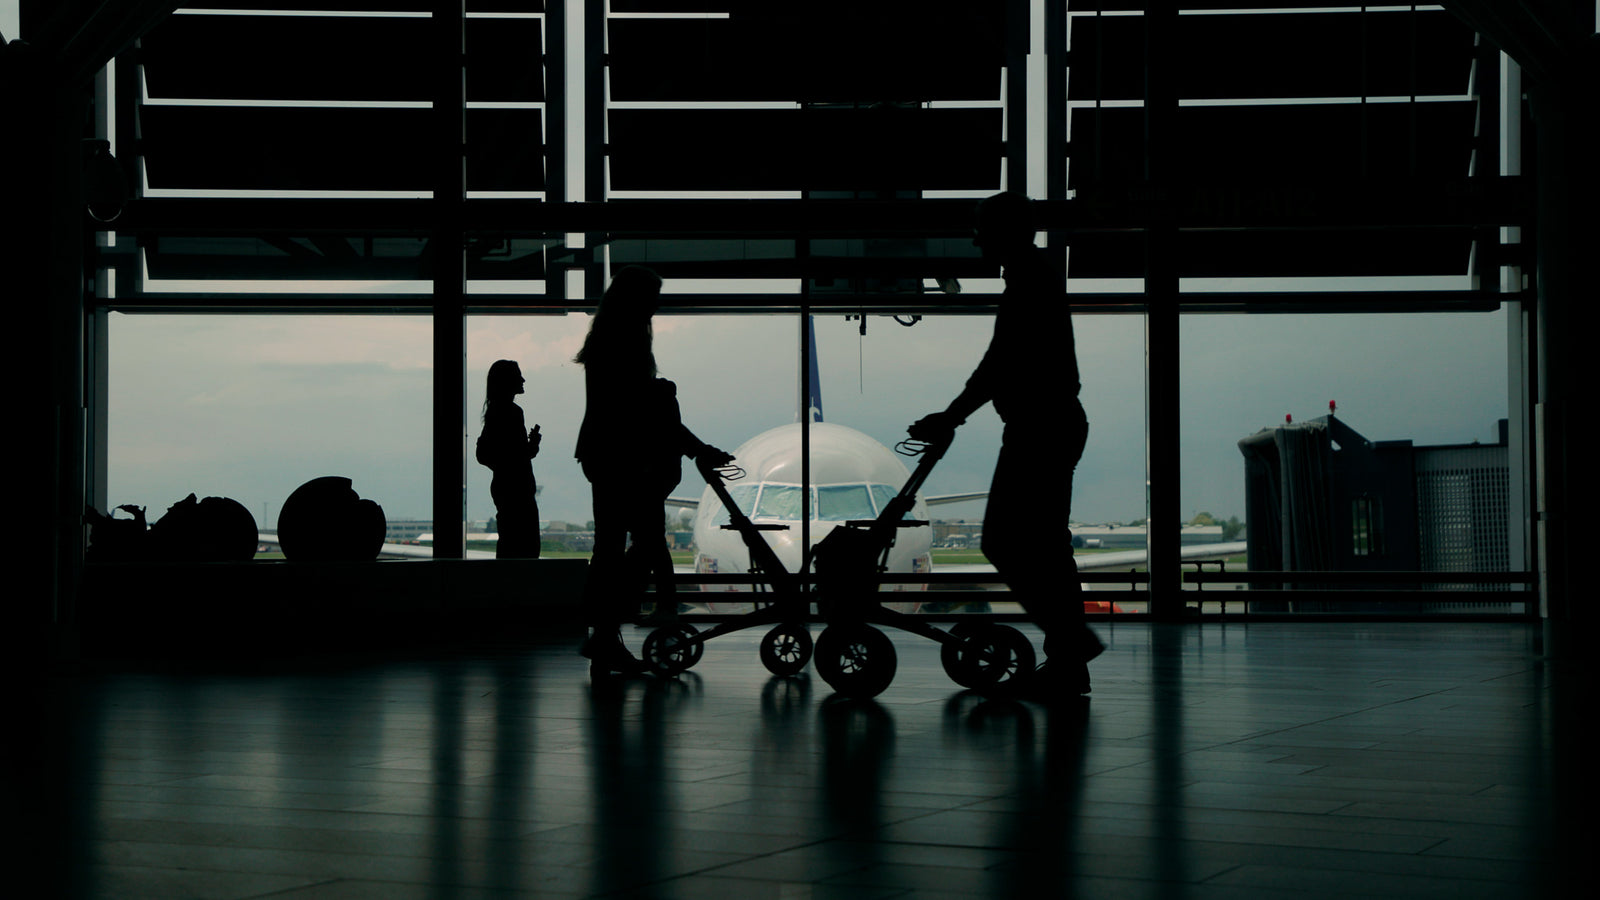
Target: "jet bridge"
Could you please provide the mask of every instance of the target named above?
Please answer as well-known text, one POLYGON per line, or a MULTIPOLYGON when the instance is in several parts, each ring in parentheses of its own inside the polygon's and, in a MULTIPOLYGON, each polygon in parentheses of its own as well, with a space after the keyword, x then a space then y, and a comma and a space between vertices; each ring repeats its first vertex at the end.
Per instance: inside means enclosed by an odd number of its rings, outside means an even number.
MULTIPOLYGON (((1321 418, 1264 429, 1238 442, 1245 461, 1249 569, 1258 572, 1374 573, 1510 572, 1509 527, 1509 467, 1506 419, 1499 422, 1497 443, 1417 447, 1410 440, 1370 441, 1331 413, 1321 418)), ((1445 584, 1434 579, 1424 584, 1401 583, 1364 586, 1395 589, 1470 589, 1469 584, 1445 584)), ((1255 589, 1312 587, 1307 583, 1252 583, 1255 589)), ((1508 584, 1477 585, 1477 590, 1507 589, 1508 584)))

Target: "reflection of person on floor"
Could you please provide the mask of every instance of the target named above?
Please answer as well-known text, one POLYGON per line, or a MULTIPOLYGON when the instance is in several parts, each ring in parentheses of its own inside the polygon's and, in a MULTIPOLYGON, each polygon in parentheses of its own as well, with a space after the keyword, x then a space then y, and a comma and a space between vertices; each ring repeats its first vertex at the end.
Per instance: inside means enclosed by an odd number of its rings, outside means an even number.
POLYGON ((512 399, 523 392, 525 381, 515 360, 499 360, 490 367, 487 378, 486 398, 482 415, 482 431, 476 445, 476 460, 492 470, 491 495, 496 508, 497 531, 496 558, 539 558, 541 548, 535 481, 530 460, 538 454, 541 439, 538 425, 526 431, 523 411, 512 399))
POLYGON ((1002 443, 987 503, 982 534, 982 550, 1028 614, 1043 631, 1046 662, 1040 665, 1035 682, 1042 695, 1088 693, 1087 661, 1098 655, 1104 646, 1085 623, 1080 585, 1072 555, 1069 519, 1073 472, 1086 444, 1088 424, 1078 396, 1080 387, 1072 323, 1063 280, 1035 245, 1030 201, 1018 193, 1002 192, 979 203, 974 241, 987 261, 1001 265, 1005 282, 989 348, 962 391, 946 410, 926 416, 910 427, 914 437, 949 433, 990 400, 1004 423, 1002 443))
POLYGON ((681 457, 705 454, 722 463, 731 456, 698 440, 681 422, 674 383, 658 377, 652 347, 651 319, 658 306, 661 279, 648 268, 630 266, 617 271, 600 304, 583 347, 574 360, 585 367, 586 407, 575 454, 593 490, 594 548, 585 589, 585 601, 594 631, 579 652, 612 671, 641 671, 642 665, 621 642, 620 625, 636 611, 652 573, 659 593, 673 591, 671 558, 666 544, 664 502, 681 478, 681 457))

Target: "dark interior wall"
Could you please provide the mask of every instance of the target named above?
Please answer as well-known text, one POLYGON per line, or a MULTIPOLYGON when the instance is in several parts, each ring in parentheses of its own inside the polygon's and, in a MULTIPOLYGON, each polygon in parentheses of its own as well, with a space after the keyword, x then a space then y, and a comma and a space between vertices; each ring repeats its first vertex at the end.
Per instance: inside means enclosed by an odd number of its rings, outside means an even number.
POLYGON ((229 658, 235 655, 295 656, 336 651, 357 653, 394 646, 439 644, 459 638, 506 638, 558 623, 582 621, 581 593, 588 562, 582 559, 539 560, 397 560, 369 562, 133 563, 92 564, 86 570, 81 601, 83 653, 95 658, 229 658))

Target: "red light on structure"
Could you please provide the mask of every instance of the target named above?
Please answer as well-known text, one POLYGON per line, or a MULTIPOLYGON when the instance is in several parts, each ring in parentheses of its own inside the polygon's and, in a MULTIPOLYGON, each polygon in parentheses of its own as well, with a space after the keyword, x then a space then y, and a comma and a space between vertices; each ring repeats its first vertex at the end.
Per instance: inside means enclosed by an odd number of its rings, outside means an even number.
POLYGON ((1336 401, 1330 400, 1328 404, 1328 407, 1330 415, 1334 414, 1336 411, 1336 401))
POLYGON ((1292 414, 1286 414, 1285 419, 1285 424, 1292 424, 1292 414))

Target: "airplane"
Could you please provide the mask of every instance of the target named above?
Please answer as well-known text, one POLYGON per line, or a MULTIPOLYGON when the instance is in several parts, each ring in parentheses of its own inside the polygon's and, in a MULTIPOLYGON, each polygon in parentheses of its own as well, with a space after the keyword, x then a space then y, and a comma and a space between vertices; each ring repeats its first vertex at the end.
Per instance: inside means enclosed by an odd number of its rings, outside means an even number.
MULTIPOLYGON (((859 430, 823 421, 815 329, 809 329, 809 359, 811 394, 806 415, 810 418, 809 546, 813 546, 842 522, 875 518, 911 475, 901 456, 859 430)), ((760 525, 784 525, 784 529, 763 532, 788 573, 800 572, 809 554, 801 519, 808 500, 802 490, 802 422, 767 429, 740 445, 733 453, 734 461, 750 478, 728 484, 729 495, 745 514, 760 525)), ((701 574, 742 574, 749 570, 748 552, 738 532, 721 528, 731 520, 709 485, 698 499, 670 497, 667 506, 696 511, 693 535, 695 562, 686 572, 701 574)), ((932 528, 900 529, 886 562, 889 574, 920 574, 932 572, 932 528)), ((986 498, 987 491, 918 498, 908 518, 925 522, 928 506, 986 498)), ((701 593, 749 593, 753 587, 746 584, 700 584, 701 593)), ((749 603, 709 601, 710 612, 744 611, 749 603)), ((884 584, 882 592, 925 591, 926 585, 884 584)), ((913 613, 921 601, 886 602, 886 607, 913 613)))
MULTIPOLYGON (((843 521, 874 518, 910 475, 900 456, 864 433, 841 425, 814 420, 811 426, 811 501, 810 540, 812 547, 843 521)), ((746 471, 748 478, 726 485, 731 498, 756 523, 786 525, 786 530, 764 532, 787 572, 799 572, 802 562, 801 423, 768 429, 734 450, 735 463, 746 471)), ((668 505, 696 510, 694 526, 695 564, 679 574, 745 573, 749 568, 748 553, 738 532, 723 529, 730 517, 708 485, 699 499, 669 498, 668 505)), ((886 563, 891 574, 933 573, 931 528, 912 528, 899 531, 886 563)), ((1145 549, 1075 555, 1078 571, 1137 567, 1148 561, 1145 549)), ((1186 561, 1245 553, 1245 541, 1183 546, 1179 555, 1186 561)), ((909 518, 927 520, 929 506, 986 498, 988 492, 972 492, 918 498, 909 518)), ((975 582, 998 587, 993 565, 939 566, 940 573, 973 574, 975 582)), ((700 584, 702 593, 736 594, 751 591, 749 584, 700 584)), ((737 612, 749 608, 732 606, 733 596, 721 601, 705 599, 710 612, 737 612)), ((925 591, 926 584, 884 584, 880 590, 892 592, 925 591)), ((915 611, 921 601, 885 601, 889 608, 904 612, 915 611)))
MULTIPOLYGON (((899 455, 861 431, 815 418, 811 425, 809 545, 814 545, 842 522, 875 518, 910 475, 899 455)), ((735 463, 746 471, 749 480, 727 484, 730 497, 756 523, 786 525, 786 530, 764 532, 787 572, 800 572, 806 552, 802 523, 801 422, 767 429, 734 450, 735 463)), ((691 571, 698 574, 743 573, 749 569, 748 553, 738 532, 722 529, 730 517, 708 485, 698 500, 669 498, 668 505, 696 509, 694 528, 695 562, 691 571)), ((887 569, 890 573, 921 574, 932 572, 931 528, 901 529, 889 554, 887 569)), ((981 493, 918 498, 909 516, 915 520, 927 520, 927 506, 980 498, 987 494, 981 493)), ((701 592, 743 593, 752 590, 748 584, 701 584, 701 592)), ((923 585, 885 584, 881 590, 893 592, 925 589, 923 585)), ((918 602, 890 602, 890 608, 913 612, 918 602)), ((726 603, 711 602, 712 612, 724 612, 726 603)))
MULTIPOLYGON (((875 518, 910 476, 903 457, 861 431, 823 420, 814 329, 809 342, 812 394, 806 415, 811 418, 810 453, 809 541, 812 547, 842 522, 875 518)), ((806 556, 801 518, 805 497, 802 491, 802 424, 798 422, 763 431, 734 450, 734 463, 745 471, 748 478, 725 485, 733 501, 757 524, 787 526, 783 529, 763 532, 788 573, 800 572, 806 556)), ((698 499, 671 497, 667 506, 695 510, 692 541, 696 551, 693 567, 678 567, 678 574, 743 574, 749 570, 748 552, 739 533, 721 527, 729 523, 729 515, 708 485, 698 499)), ((915 575, 933 572, 931 528, 900 529, 885 565, 888 574, 915 575)), ((736 596, 753 590, 749 584, 703 583, 698 586, 710 613, 746 612, 751 606, 736 596)), ((1134 567, 1147 561, 1144 549, 1077 555, 1078 570, 1134 567)), ((987 498, 987 491, 919 497, 908 517, 926 521, 930 506, 987 498)), ((1182 550, 1185 560, 1245 553, 1244 542, 1186 547, 1182 550)), ((999 587, 993 565, 940 566, 940 573, 970 574, 985 588, 999 587)), ((926 591, 926 584, 883 584, 880 591, 898 593, 926 591)), ((885 601, 886 607, 902 612, 916 612, 922 600, 885 601)), ((1090 611, 1109 611, 1108 604, 1085 601, 1090 611)))

